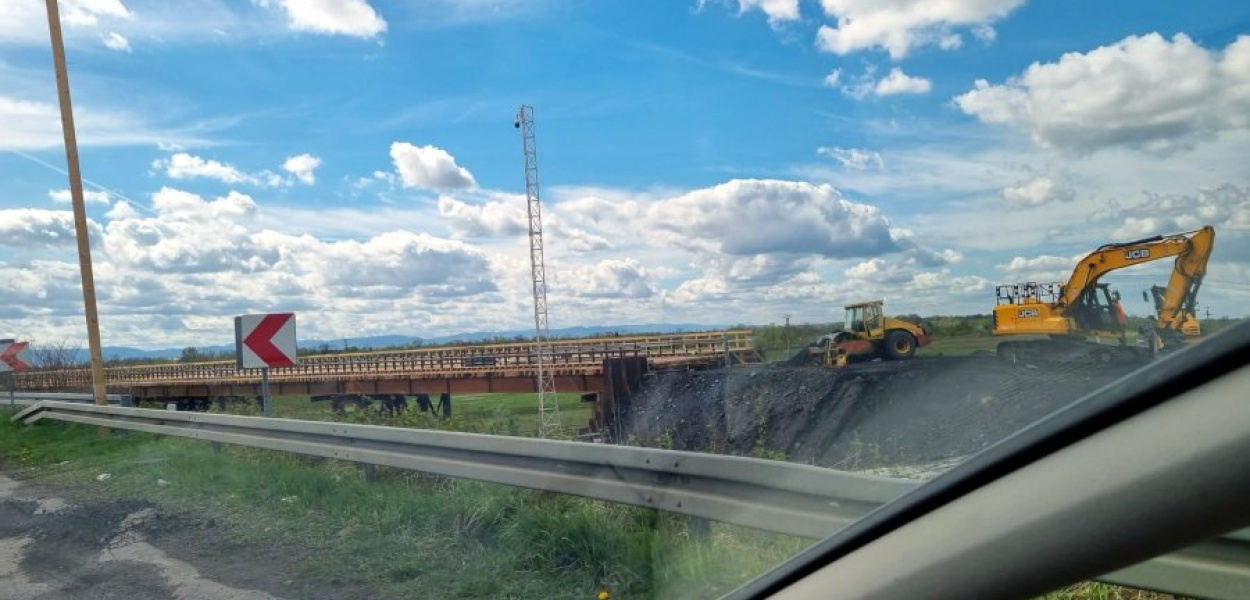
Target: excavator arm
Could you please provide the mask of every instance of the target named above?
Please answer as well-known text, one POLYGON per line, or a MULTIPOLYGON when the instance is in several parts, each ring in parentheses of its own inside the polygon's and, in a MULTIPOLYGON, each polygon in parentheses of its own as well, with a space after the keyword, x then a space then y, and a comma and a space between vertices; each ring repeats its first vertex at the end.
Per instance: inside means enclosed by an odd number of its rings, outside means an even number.
POLYGON ((1108 272, 1171 257, 1177 257, 1163 300, 1163 307, 1159 312, 1160 317, 1159 328, 1178 329, 1186 309, 1192 310, 1214 243, 1214 229, 1209 225, 1198 230, 1163 236, 1157 236, 1126 243, 1109 244, 1099 248, 1082 259, 1063 288, 1060 300, 1062 306, 1071 307, 1108 272))
POLYGON ((1206 271, 1206 267, 1212 251, 1214 242, 1214 230, 1209 226, 1194 232, 1189 239, 1191 249, 1179 255, 1162 298, 1162 305, 1158 311, 1159 328, 1179 331, 1186 314, 1195 314, 1197 293, 1206 271))

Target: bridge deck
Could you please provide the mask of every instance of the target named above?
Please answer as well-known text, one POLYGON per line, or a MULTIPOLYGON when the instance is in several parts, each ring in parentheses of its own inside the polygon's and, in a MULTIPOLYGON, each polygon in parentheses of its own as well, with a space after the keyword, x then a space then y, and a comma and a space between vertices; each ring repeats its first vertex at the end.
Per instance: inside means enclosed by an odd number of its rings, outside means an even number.
MULTIPOLYGON (((351 392, 380 393, 533 391, 537 356, 533 342, 424 348, 357 353, 304 356, 297 367, 271 369, 269 377, 275 394, 351 392)), ((551 362, 559 390, 597 391, 601 385, 605 359, 637 356, 646 357, 653 368, 690 366, 713 364, 730 354, 737 360, 750 360, 755 354, 748 329, 648 336, 626 336, 571 340, 553 340, 551 362)), ((238 369, 233 361, 111 367, 105 369, 108 389, 141 397, 253 395, 259 392, 260 369, 238 369)), ((24 372, 17 376, 17 387, 32 391, 79 389, 90 388, 90 371, 83 369, 24 372)))

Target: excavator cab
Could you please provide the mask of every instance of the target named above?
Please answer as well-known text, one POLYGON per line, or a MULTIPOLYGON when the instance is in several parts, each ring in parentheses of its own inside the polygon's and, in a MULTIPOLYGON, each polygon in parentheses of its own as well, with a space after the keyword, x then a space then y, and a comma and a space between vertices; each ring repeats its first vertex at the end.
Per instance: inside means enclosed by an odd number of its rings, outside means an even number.
POLYGON ((1081 295, 1077 305, 1072 313, 1078 327, 1084 331, 1111 335, 1123 340, 1125 333, 1125 323, 1122 317, 1123 309, 1119 306, 1120 296, 1118 292, 1111 290, 1108 284, 1100 283, 1089 288, 1081 295))

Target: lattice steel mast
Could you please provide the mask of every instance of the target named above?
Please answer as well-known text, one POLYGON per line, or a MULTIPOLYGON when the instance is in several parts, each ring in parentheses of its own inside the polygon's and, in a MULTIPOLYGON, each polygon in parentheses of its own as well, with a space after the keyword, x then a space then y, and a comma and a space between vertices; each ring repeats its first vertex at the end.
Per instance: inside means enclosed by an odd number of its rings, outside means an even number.
POLYGON ((534 304, 535 338, 535 351, 537 367, 537 383, 540 423, 540 436, 546 438, 557 433, 561 426, 552 365, 553 354, 550 346, 547 304, 547 284, 545 274, 543 234, 533 107, 523 104, 519 109, 513 125, 522 132, 529 228, 529 238, 534 304))

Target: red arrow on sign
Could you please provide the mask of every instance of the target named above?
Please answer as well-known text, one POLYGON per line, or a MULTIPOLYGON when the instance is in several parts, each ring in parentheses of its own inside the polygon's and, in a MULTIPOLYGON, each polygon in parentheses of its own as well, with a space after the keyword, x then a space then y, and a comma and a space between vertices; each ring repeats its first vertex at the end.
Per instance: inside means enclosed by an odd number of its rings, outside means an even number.
POLYGON ((272 343, 272 339, 294 315, 290 313, 266 315, 243 341, 244 345, 253 352, 270 367, 292 367, 296 365, 292 357, 287 356, 284 352, 272 343))
POLYGON ((30 368, 30 365, 23 361, 19 355, 27 348, 28 342, 16 342, 9 345, 0 355, 0 360, 10 367, 13 371, 24 371, 30 368))

